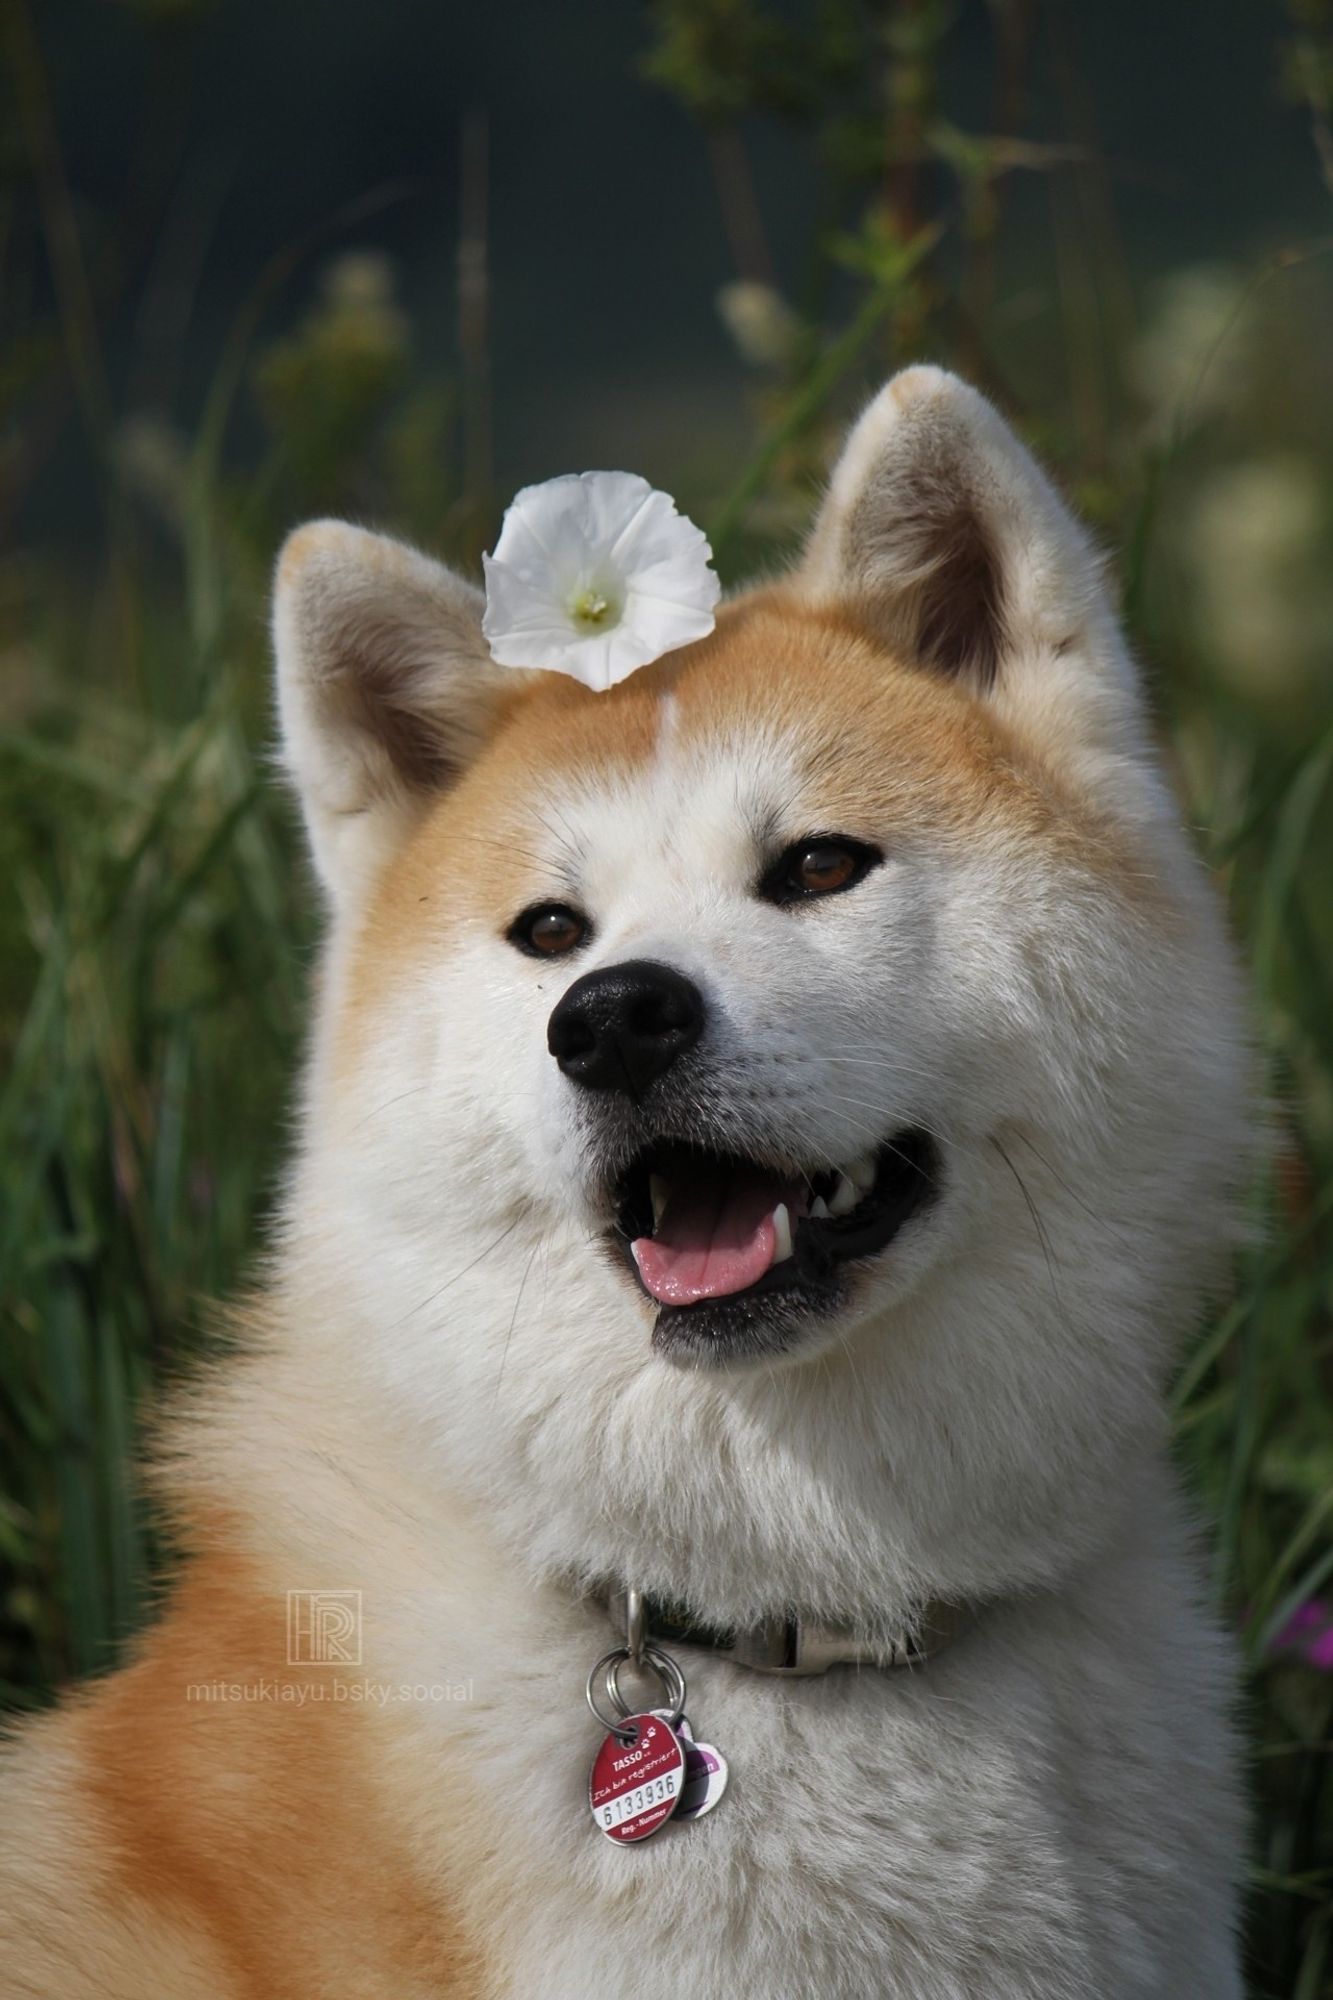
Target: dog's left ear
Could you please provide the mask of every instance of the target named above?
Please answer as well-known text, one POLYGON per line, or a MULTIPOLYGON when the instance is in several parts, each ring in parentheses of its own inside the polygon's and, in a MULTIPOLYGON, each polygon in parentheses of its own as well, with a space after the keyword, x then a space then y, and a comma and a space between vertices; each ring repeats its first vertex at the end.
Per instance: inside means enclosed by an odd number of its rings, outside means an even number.
POLYGON ((354 897, 393 850, 425 802, 459 774, 483 746, 505 693, 512 693, 520 677, 492 662, 482 631, 483 594, 444 566, 401 542, 333 520, 311 522, 289 536, 278 562, 272 621, 285 763, 300 797, 316 865, 335 903, 354 897))
POLYGON ((1043 472, 989 403, 963 381, 935 367, 907 368, 885 385, 850 432, 793 583, 802 598, 850 613, 890 648, 935 673, 956 679, 1014 712, 1037 702, 1060 728, 1120 743, 1137 727, 1138 699, 1097 554, 1043 472))

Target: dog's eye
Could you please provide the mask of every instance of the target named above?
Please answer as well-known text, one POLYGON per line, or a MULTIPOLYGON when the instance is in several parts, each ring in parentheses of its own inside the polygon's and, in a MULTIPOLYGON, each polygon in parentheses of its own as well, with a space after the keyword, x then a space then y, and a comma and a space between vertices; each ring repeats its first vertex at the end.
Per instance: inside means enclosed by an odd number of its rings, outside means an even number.
POLYGON ((759 894, 780 905, 838 893, 855 886, 884 858, 881 852, 868 844, 841 836, 811 836, 790 846, 766 871, 759 885, 759 894))
POLYGON ((535 956, 559 956, 574 950, 590 936, 590 926, 586 918, 566 905, 552 903, 533 906, 521 913, 508 930, 507 937, 518 949, 535 956))

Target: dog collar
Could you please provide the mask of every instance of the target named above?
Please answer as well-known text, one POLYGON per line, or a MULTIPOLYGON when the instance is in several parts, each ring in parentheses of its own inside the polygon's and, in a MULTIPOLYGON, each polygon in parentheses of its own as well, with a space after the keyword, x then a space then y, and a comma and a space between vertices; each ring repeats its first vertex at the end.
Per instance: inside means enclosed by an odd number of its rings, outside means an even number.
POLYGON ((968 1618, 957 1606, 931 1602, 911 1627, 870 1638, 847 1626, 825 1624, 789 1611, 748 1627, 723 1630, 693 1622, 672 1607, 659 1606, 635 1588, 608 1589, 600 1599, 624 1637, 595 1663, 588 1676, 586 1698, 589 1709, 606 1732, 594 1758, 588 1782, 588 1804, 596 1828, 617 1846, 638 1843, 672 1820, 685 1823, 712 1811, 728 1788, 728 1761, 715 1745, 697 1740, 687 1714, 686 1672, 664 1643, 700 1649, 762 1674, 790 1677, 821 1675, 836 1666, 891 1668, 921 1664, 955 1637, 968 1618), (620 1688, 620 1673, 626 1664, 659 1681, 665 1706, 634 1711, 620 1688))
POLYGON ((932 1599, 910 1627, 869 1637, 846 1625, 819 1622, 789 1611, 748 1627, 720 1628, 697 1623, 677 1607, 664 1606, 636 1590, 621 1588, 607 1591, 605 1601, 613 1628, 624 1633, 631 1658, 637 1656, 644 1644, 677 1644, 704 1650, 755 1672, 796 1678, 822 1675, 837 1665, 889 1669, 919 1666, 940 1653, 972 1623, 973 1615, 965 1606, 932 1599))

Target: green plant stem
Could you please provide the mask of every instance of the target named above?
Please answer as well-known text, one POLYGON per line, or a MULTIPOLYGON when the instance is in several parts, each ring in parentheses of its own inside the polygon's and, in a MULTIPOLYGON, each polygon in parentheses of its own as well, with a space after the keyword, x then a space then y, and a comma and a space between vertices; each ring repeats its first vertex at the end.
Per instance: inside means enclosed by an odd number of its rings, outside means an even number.
POLYGON ((779 459, 824 410, 835 389, 872 342, 902 294, 907 279, 938 241, 940 231, 934 227, 920 232, 895 264, 895 268, 870 291, 844 333, 824 352, 794 394, 783 416, 770 430, 741 475, 707 523, 715 560, 722 561, 728 544, 742 524, 748 508, 764 488, 779 459))

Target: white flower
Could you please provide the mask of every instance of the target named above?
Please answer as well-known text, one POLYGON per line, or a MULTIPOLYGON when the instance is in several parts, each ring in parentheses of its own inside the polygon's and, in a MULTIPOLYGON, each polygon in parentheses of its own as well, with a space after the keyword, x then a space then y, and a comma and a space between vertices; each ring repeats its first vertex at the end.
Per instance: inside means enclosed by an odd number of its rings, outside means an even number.
POLYGON ((563 476, 520 491, 508 508, 493 555, 485 555, 486 603, 483 627, 494 660, 506 666, 547 669, 570 674, 595 690, 605 690, 662 654, 711 633, 721 585, 709 565, 712 552, 703 533, 677 510, 671 498, 638 476, 618 471, 563 476))

